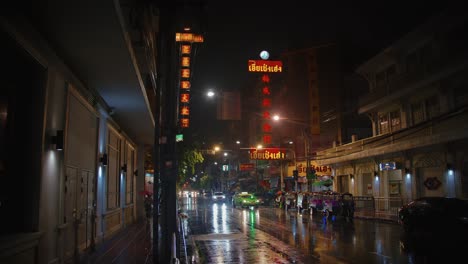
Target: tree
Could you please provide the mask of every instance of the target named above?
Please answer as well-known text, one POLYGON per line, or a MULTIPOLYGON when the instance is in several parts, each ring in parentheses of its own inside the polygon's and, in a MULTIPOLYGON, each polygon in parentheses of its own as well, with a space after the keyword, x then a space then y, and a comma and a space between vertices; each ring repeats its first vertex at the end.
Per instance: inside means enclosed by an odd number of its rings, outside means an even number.
POLYGON ((179 188, 192 177, 195 173, 195 169, 197 164, 203 163, 204 159, 203 155, 196 143, 195 144, 189 145, 182 144, 178 149, 178 177, 177 184, 179 188))

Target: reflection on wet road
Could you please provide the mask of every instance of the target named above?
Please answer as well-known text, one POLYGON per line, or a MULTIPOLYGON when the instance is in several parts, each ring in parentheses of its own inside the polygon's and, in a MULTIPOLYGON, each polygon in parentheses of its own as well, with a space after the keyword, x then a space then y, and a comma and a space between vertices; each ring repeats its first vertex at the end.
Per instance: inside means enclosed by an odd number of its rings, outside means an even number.
POLYGON ((286 212, 281 209, 269 207, 246 209, 233 208, 229 203, 213 203, 209 200, 182 198, 181 203, 184 211, 188 214, 188 227, 190 231, 190 235, 199 251, 200 258, 202 263, 440 263, 428 255, 418 253, 404 252, 401 245, 402 229, 397 224, 355 219, 351 224, 337 219, 333 220, 327 220, 318 215, 300 214, 296 212, 286 212))

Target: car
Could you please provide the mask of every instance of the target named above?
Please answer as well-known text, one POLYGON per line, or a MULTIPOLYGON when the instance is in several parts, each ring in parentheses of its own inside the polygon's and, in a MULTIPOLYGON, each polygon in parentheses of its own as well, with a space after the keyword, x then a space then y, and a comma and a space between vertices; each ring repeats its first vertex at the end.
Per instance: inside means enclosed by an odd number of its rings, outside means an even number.
POLYGON ((399 223, 407 234, 422 234, 424 235, 431 234, 431 236, 438 235, 443 235, 452 238, 468 238, 468 202, 464 200, 456 198, 438 197, 422 197, 416 199, 401 207, 398 212, 398 221, 399 223))
POLYGON ((251 207, 249 206, 257 207, 260 205, 260 201, 254 194, 246 192, 240 192, 233 196, 232 202, 233 206, 234 207, 238 207, 238 206, 243 208, 246 207, 251 207))
POLYGON ((205 192, 204 191, 203 196, 205 199, 210 199, 212 197, 212 193, 210 192, 205 192))
POLYGON ((222 192, 214 192, 212 196, 212 201, 215 202, 225 202, 226 198, 226 195, 222 192))

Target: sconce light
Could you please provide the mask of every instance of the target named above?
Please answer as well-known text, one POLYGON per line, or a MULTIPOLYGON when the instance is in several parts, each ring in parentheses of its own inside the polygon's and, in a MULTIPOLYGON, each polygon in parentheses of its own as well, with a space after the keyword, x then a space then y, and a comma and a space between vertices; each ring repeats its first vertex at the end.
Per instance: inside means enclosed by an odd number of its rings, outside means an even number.
POLYGON ((354 175, 352 174, 350 174, 350 179, 353 180, 354 180, 354 175))
POLYGON ((451 163, 447 163, 447 170, 449 175, 453 175, 453 165, 451 163))
POLYGON ((378 172, 376 171, 374 171, 374 177, 378 177, 378 172))
POLYGON ((405 168, 405 170, 404 168, 405 174, 411 174, 411 170, 409 168, 405 168))
POLYGON ((121 167, 121 171, 126 173, 127 171, 127 164, 125 164, 121 167))
POLYGON ((102 166, 107 166, 108 162, 108 158, 106 153, 103 153, 99 160, 102 166))
POLYGON ((135 170, 133 174, 135 175, 133 176, 138 176, 138 170, 135 170))
POLYGON ((63 130, 57 130, 55 136, 52 136, 51 141, 51 143, 55 145, 55 149, 58 150, 63 150, 64 141, 64 137, 63 130))

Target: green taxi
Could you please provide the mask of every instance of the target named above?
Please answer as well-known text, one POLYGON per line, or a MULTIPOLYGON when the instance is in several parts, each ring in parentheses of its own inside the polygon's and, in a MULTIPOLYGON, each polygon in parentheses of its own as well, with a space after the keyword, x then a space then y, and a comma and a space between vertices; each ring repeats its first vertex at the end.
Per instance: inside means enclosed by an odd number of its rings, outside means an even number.
POLYGON ((232 203, 234 208, 238 206, 241 207, 248 207, 252 206, 257 208, 260 203, 260 200, 253 194, 246 192, 243 192, 236 194, 233 196, 232 203))

